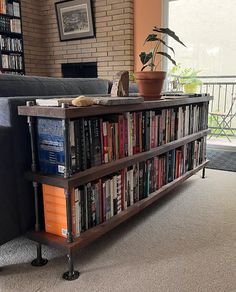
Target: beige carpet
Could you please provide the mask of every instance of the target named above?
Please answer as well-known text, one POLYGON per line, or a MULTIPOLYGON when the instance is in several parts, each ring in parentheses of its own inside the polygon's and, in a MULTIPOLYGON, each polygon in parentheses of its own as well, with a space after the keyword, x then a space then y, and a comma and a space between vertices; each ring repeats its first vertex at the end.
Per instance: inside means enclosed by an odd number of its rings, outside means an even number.
POLYGON ((64 281, 61 276, 66 269, 65 257, 59 252, 50 248, 45 248, 44 253, 50 260, 46 266, 39 268, 31 267, 30 262, 35 256, 34 244, 23 238, 19 238, 0 247, 0 292, 16 291, 21 292, 64 291, 102 292, 111 291, 122 291, 201 292, 231 292, 236 291, 236 173, 211 170, 207 170, 207 176, 205 180, 200 179, 200 173, 191 178, 175 191, 138 215, 86 248, 80 251, 76 257, 75 266, 82 273, 78 280, 71 282, 64 281))

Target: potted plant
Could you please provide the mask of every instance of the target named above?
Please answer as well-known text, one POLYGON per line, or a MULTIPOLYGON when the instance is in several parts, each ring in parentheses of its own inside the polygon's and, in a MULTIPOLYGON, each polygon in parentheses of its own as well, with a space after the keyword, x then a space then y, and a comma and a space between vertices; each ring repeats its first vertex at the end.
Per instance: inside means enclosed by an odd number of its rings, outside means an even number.
POLYGON ((173 90, 181 90, 179 89, 183 88, 185 93, 196 93, 198 88, 202 83, 202 82, 197 76, 200 71, 192 68, 181 68, 181 64, 178 64, 172 68, 170 72, 172 77, 173 90))
POLYGON ((202 83, 202 82, 197 76, 200 71, 192 68, 187 68, 183 70, 181 75, 180 76, 180 84, 182 84, 184 89, 184 92, 189 93, 196 93, 198 88, 202 83))
POLYGON ((185 46, 184 44, 174 32, 168 28, 159 28, 155 26, 152 31, 159 33, 161 35, 165 35, 161 38, 156 33, 152 34, 149 34, 145 40, 144 44, 151 42, 154 44, 152 49, 149 53, 141 52, 139 56, 143 66, 140 72, 136 72, 135 76, 137 82, 139 93, 146 100, 158 99, 162 96, 160 94, 162 89, 164 80, 166 76, 166 72, 162 71, 157 71, 157 68, 161 60, 158 63, 156 59, 157 55, 161 55, 161 57, 165 57, 169 59, 175 66, 176 64, 175 60, 167 53, 160 50, 161 45, 168 47, 174 54, 175 52, 172 47, 168 46, 164 38, 168 36, 172 37, 175 40, 182 45, 185 46), (149 71, 144 71, 144 69, 149 69, 149 71))

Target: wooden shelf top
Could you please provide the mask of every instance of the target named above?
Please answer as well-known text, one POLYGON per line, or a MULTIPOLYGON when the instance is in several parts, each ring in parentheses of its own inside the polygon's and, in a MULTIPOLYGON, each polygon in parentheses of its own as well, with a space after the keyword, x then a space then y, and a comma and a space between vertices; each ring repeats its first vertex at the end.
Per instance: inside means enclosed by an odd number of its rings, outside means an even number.
POLYGON ((138 104, 131 104, 123 105, 109 106, 95 105, 87 107, 74 107, 72 106, 68 108, 55 107, 31 106, 18 106, 18 115, 28 116, 58 118, 75 118, 92 116, 96 116, 110 114, 116 114, 131 111, 148 110, 161 108, 172 107, 182 105, 187 105, 197 103, 206 102, 212 100, 212 96, 201 96, 199 97, 186 97, 180 98, 162 99, 154 101, 146 101, 142 103, 138 104))
POLYGON ((90 168, 84 171, 79 172, 75 174, 68 178, 65 178, 58 175, 53 175, 37 172, 27 172, 25 177, 29 180, 64 188, 71 188, 80 186, 86 184, 92 180, 96 180, 102 176, 105 176, 118 171, 126 167, 128 167, 140 162, 162 154, 166 152, 174 149, 207 135, 210 131, 207 129, 187 136, 163 145, 145 152, 140 153, 120 159, 98 166, 90 168))
POLYGON ((81 234, 81 236, 71 243, 68 243, 65 238, 41 231, 38 232, 34 231, 28 233, 27 236, 30 239, 38 242, 44 244, 58 248, 64 250, 64 251, 73 250, 84 247, 108 232, 128 219, 138 213, 143 209, 150 205, 182 183, 184 181, 196 173, 207 165, 208 160, 203 163, 194 169, 189 171, 179 178, 178 178, 164 186, 160 189, 151 194, 146 198, 139 201, 125 210, 120 213, 121 214, 116 215, 107 221, 97 226, 92 228, 81 234))

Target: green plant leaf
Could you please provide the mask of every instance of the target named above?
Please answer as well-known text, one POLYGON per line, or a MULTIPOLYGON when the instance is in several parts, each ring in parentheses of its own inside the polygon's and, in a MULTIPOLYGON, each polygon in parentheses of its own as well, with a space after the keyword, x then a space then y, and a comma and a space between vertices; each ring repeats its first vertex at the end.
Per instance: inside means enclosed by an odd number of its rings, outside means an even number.
POLYGON ((145 40, 144 43, 145 44, 147 42, 160 40, 158 39, 156 34, 149 34, 145 40))
POLYGON ((164 56, 168 58, 172 63, 172 64, 176 65, 175 59, 174 61, 171 56, 168 54, 164 52, 158 52, 156 53, 164 56))
POLYGON ((158 41, 160 42, 170 49, 175 55, 175 52, 173 48, 167 45, 167 43, 163 40, 159 38, 158 38, 156 34, 149 34, 144 43, 145 44, 147 42, 158 41))
POLYGON ((165 41, 161 39, 158 39, 159 41, 171 50, 172 50, 172 51, 175 55, 175 52, 173 48, 167 45, 165 41))
POLYGON ((166 34, 174 39, 181 44, 186 47, 185 45, 179 38, 175 33, 175 32, 171 30, 168 28, 159 28, 155 26, 153 30, 154 31, 161 33, 162 33, 166 34))
POLYGON ((148 53, 148 54, 144 52, 141 52, 139 56, 142 63, 144 66, 153 56, 153 52, 148 53))

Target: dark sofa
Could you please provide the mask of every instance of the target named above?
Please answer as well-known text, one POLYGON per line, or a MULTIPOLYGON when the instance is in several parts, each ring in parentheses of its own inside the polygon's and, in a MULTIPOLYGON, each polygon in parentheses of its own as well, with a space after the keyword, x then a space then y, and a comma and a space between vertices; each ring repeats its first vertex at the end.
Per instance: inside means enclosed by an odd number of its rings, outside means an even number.
POLYGON ((49 98, 53 96, 77 96, 83 94, 107 94, 110 92, 111 82, 107 80, 89 78, 54 78, 26 76, 0 75, 0 245, 24 233, 34 225, 34 201, 32 187, 31 183, 24 180, 24 172, 30 169, 31 161, 28 128, 26 118, 17 115, 17 107, 20 105, 25 105, 27 100, 33 100, 38 97, 43 98, 49 98))

